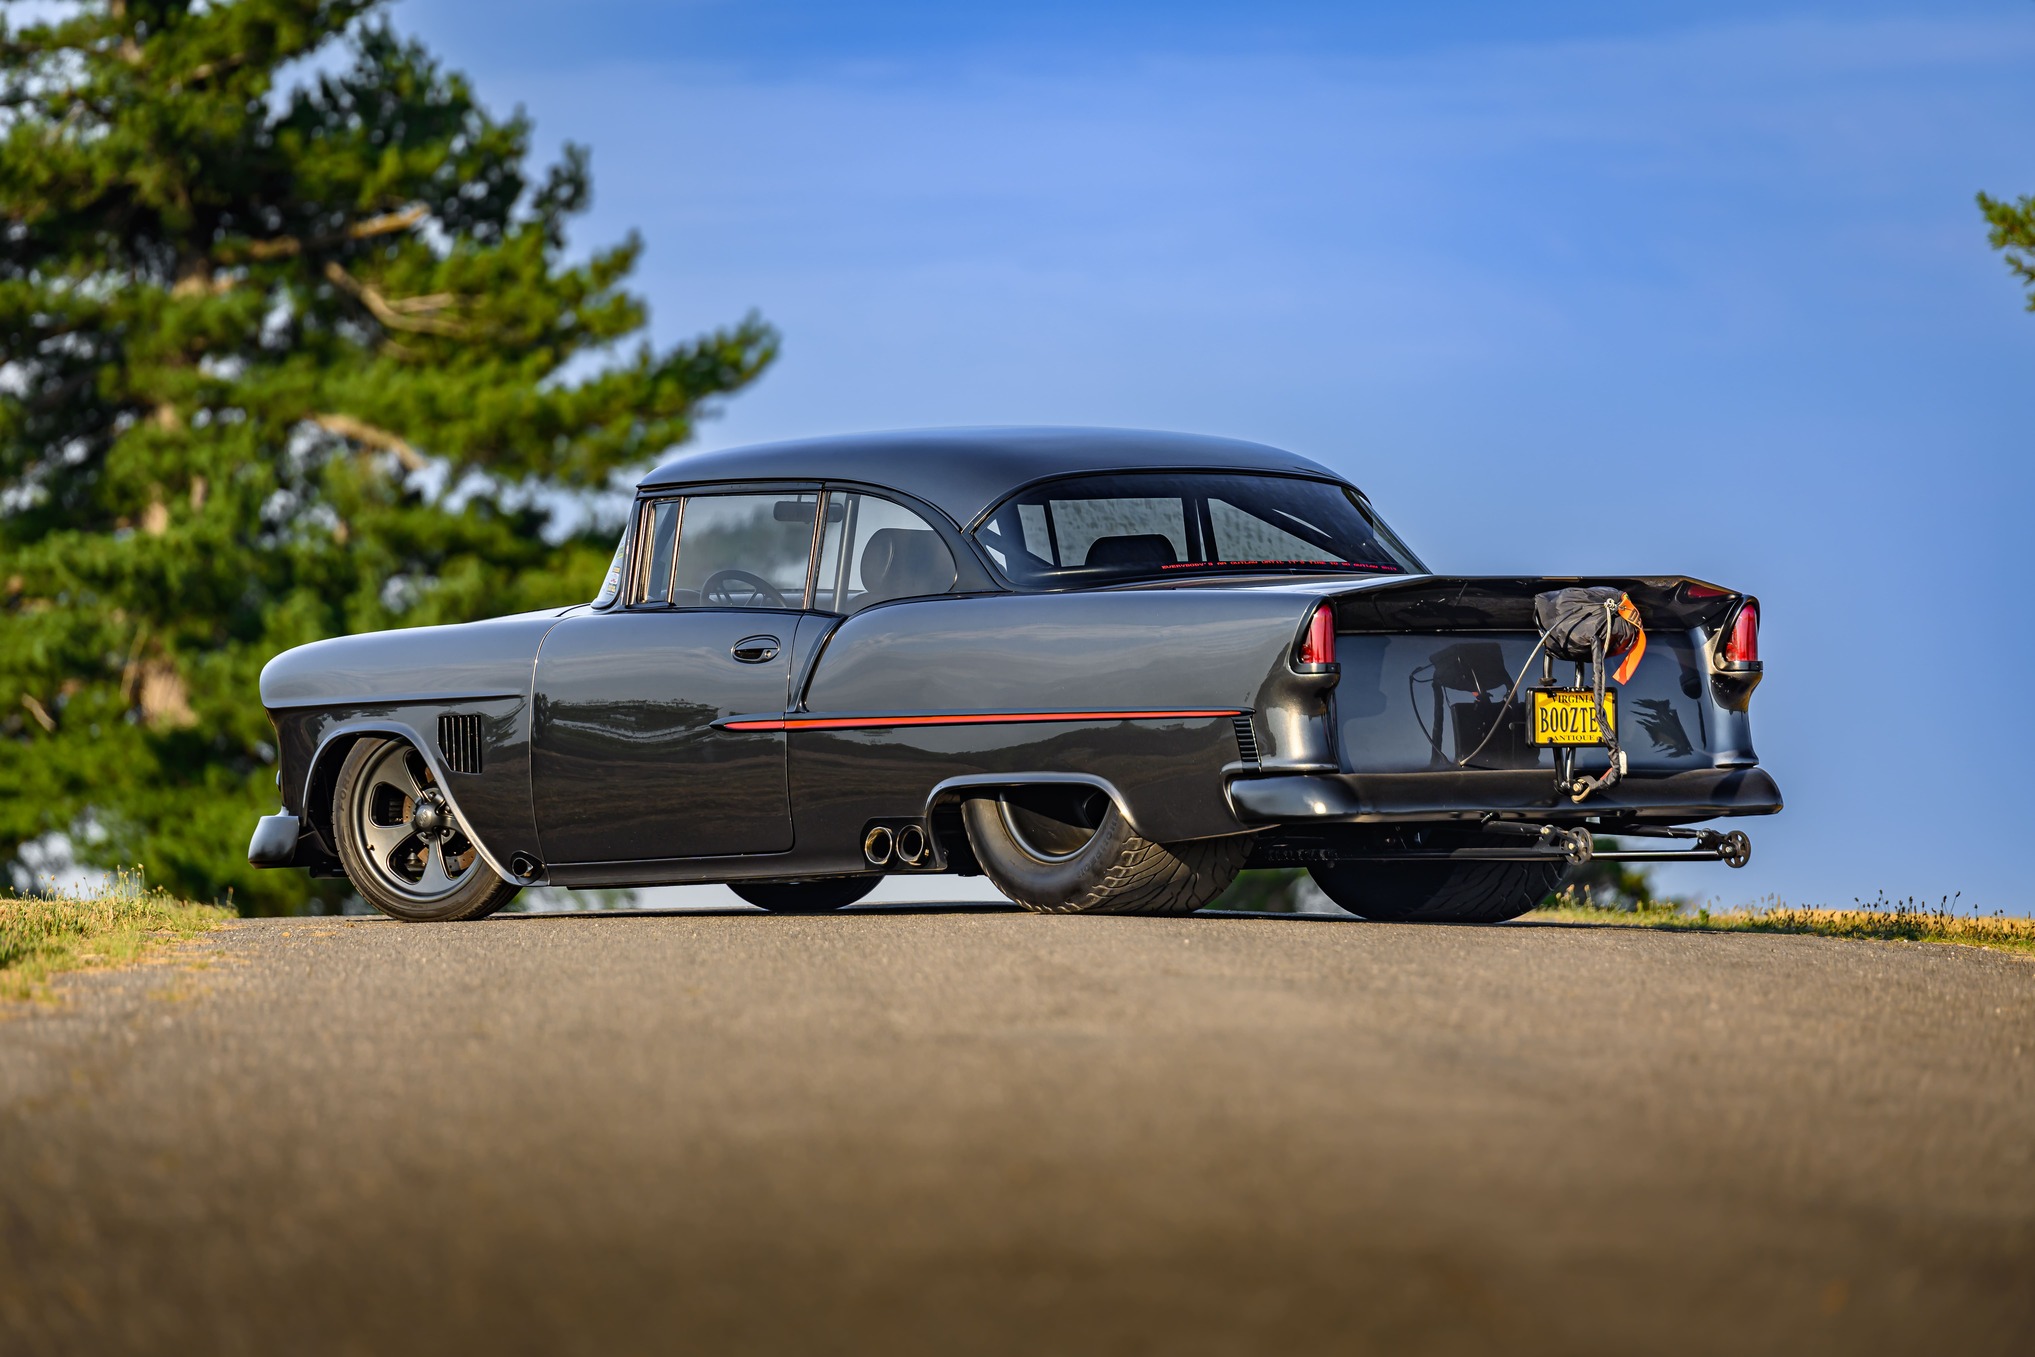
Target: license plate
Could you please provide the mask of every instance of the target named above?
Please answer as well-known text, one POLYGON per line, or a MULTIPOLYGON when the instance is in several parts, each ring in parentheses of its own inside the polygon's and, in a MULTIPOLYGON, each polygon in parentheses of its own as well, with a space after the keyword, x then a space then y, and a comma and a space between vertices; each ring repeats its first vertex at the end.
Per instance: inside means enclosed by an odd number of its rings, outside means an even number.
MULTIPOLYGON (((1538 745, 1600 745, 1606 742, 1599 724, 1594 690, 1556 690, 1532 689, 1531 742, 1538 745)), ((1604 697, 1605 709, 1614 731, 1617 719, 1615 692, 1607 690, 1604 697)))

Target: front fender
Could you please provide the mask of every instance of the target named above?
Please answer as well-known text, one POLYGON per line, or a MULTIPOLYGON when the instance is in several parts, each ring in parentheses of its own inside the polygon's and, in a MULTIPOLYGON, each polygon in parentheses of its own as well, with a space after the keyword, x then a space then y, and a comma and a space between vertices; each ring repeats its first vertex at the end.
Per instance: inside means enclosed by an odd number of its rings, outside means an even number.
POLYGON ((342 763, 350 750, 363 738, 379 737, 403 739, 418 752, 483 860, 503 879, 521 885, 535 884, 542 876, 528 876, 511 870, 512 855, 491 841, 487 829, 463 808, 448 770, 434 740, 427 738, 407 712, 342 720, 326 729, 308 765, 304 788, 304 819, 335 858, 338 846, 332 840, 332 792, 342 763))

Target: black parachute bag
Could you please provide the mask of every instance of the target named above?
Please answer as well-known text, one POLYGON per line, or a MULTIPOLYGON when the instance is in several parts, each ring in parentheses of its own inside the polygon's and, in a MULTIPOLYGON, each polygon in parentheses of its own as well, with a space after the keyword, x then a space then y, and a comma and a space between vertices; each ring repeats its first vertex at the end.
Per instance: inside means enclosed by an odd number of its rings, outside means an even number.
POLYGON ((1571 587, 1536 595, 1534 603, 1535 622, 1545 638, 1548 651, 1555 659, 1597 663, 1600 669, 1603 657, 1626 653, 1638 639, 1639 629, 1617 610, 1625 595, 1620 589, 1601 587, 1571 587))
POLYGON ((1627 596, 1613 587, 1573 587, 1535 595, 1535 620, 1549 655, 1556 659, 1591 663, 1595 703, 1600 729, 1605 732, 1609 767, 1598 779, 1579 779, 1567 788, 1578 803, 1592 792, 1609 786, 1622 776, 1623 762, 1618 732, 1610 717, 1605 702, 1607 658, 1630 651, 1641 639, 1641 631, 1621 607, 1627 596))

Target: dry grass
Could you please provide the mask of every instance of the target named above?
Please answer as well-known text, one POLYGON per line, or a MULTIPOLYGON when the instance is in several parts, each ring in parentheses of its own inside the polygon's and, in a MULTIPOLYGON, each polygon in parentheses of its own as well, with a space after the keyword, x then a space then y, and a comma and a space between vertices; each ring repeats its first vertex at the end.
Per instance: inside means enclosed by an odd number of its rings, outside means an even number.
POLYGON ((1982 946, 2035 954, 2035 918, 1960 912, 1954 896, 1929 906, 1910 899, 1897 901, 1884 896, 1843 909, 1790 906, 1774 900, 1729 910, 1693 909, 1675 901, 1650 901, 1631 906, 1602 906, 1566 890, 1525 917, 1530 920, 1587 922, 1688 931, 1724 931, 1807 934, 1843 938, 1932 942, 1982 946))
POLYGON ((203 933, 236 916, 229 909, 179 900, 158 889, 145 888, 138 873, 121 872, 103 892, 87 895, 58 892, 30 896, 0 895, 0 1001, 48 997, 51 977, 65 971, 131 964, 156 947, 203 933))

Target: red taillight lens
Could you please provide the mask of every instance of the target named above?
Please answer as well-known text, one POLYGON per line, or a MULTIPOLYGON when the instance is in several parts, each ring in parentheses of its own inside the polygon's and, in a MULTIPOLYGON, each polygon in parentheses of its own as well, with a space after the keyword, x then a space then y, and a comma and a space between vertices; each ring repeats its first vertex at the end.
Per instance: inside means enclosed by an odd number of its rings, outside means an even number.
POLYGON ((1299 654, 1299 662, 1304 665, 1331 665, 1336 663, 1336 652, 1333 607, 1323 603, 1311 614, 1299 654))
POLYGON ((1758 604, 1748 600, 1736 614, 1722 652, 1725 661, 1735 663, 1754 663, 1759 661, 1758 631, 1759 627, 1758 604))

